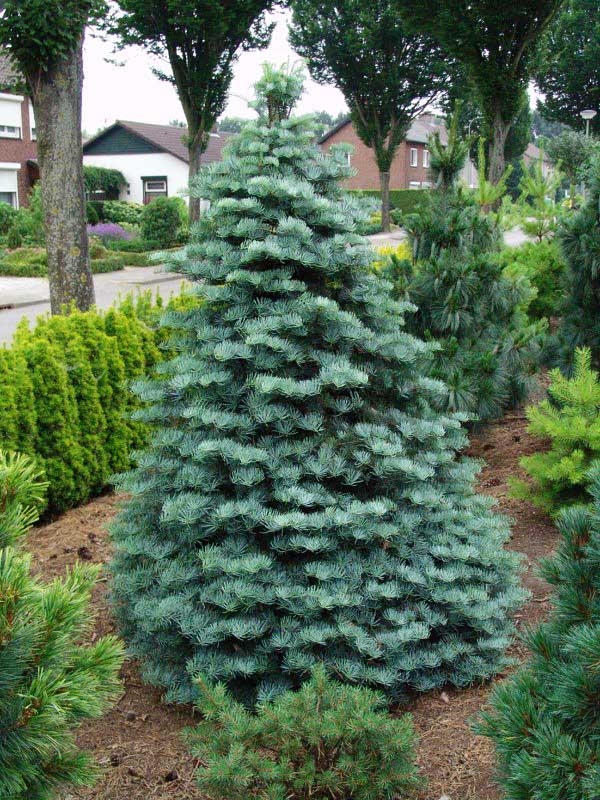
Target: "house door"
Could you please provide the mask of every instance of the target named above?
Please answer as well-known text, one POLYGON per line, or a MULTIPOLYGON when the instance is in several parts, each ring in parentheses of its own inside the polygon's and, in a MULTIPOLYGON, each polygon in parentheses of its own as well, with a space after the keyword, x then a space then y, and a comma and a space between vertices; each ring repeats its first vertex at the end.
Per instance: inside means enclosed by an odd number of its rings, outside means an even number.
POLYGON ((145 205, 147 204, 157 197, 168 197, 168 185, 166 176, 143 177, 143 201, 145 205))

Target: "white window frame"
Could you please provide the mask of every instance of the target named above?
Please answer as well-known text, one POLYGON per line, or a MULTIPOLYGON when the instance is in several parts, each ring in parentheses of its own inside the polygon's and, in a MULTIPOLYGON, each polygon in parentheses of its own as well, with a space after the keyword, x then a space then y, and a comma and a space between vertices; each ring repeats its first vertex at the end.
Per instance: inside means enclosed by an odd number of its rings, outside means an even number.
POLYGON ((410 181, 409 184, 409 189, 412 190, 416 190, 421 189, 421 183, 418 181, 410 181))
POLYGON ((423 152, 423 167, 425 168, 429 168, 430 164, 430 153, 428 149, 424 149, 423 152))
POLYGON ((410 166, 413 167, 418 167, 418 149, 411 146, 410 151, 410 166))
POLYGON ((22 139, 21 128, 16 126, 11 126, 0 124, 0 138, 22 139))
POLYGON ((14 202, 13 207, 18 210, 19 206, 19 192, 18 175, 22 165, 18 162, 0 162, 0 171, 6 171, 14 174, 14 187, 8 188, 2 191, 5 193, 14 195, 14 202))

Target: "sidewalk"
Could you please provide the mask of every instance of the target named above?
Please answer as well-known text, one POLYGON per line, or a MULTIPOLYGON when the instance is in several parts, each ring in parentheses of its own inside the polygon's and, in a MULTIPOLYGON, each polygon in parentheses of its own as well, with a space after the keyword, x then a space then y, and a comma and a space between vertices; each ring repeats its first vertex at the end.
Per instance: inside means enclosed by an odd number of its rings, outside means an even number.
MULTIPOLYGON (((24 317, 32 321, 38 316, 50 311, 48 280, 44 278, 21 278, 0 276, 0 343, 9 342, 20 320, 24 317)), ((96 306, 103 309, 107 308, 119 297, 131 291, 143 291, 151 288, 165 298, 179 291, 184 278, 178 274, 162 272, 159 267, 129 267, 116 272, 94 275, 94 283, 96 295, 96 306)))

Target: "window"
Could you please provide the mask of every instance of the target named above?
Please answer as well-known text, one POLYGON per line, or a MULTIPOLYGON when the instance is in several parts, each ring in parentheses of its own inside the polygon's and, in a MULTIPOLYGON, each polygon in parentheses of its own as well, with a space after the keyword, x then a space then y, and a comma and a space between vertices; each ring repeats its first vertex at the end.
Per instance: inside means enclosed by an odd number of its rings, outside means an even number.
POLYGON ((421 187, 421 185, 419 181, 410 181, 409 184, 409 189, 420 189, 421 187))
POLYGON ((143 200, 144 204, 147 204, 157 197, 168 197, 168 182, 166 176, 153 176, 151 177, 143 177, 143 200))
POLYGON ((417 167, 418 165, 418 152, 417 148, 410 148, 410 166, 413 167, 417 167))
POLYGON ((423 167, 425 168, 429 168, 430 164, 430 154, 428 150, 424 148, 423 153, 423 167))
POLYGON ((18 208, 18 172, 21 166, 19 163, 5 162, 0 162, 0 201, 7 203, 15 208, 18 208))
POLYGON ((12 138, 21 139, 21 128, 16 126, 6 125, 0 125, 0 138, 12 138))
POLYGON ((16 201, 16 192, 10 192, 0 191, 0 202, 6 203, 10 205, 14 208, 18 207, 17 206, 16 201))

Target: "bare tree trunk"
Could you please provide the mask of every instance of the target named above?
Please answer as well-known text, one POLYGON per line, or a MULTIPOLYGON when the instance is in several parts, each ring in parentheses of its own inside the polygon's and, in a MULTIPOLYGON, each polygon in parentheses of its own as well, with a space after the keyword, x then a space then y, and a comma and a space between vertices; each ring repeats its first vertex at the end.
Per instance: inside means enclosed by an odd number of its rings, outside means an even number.
MULTIPOLYGON (((189 181, 190 185, 200 168, 203 149, 201 142, 196 136, 194 140, 190 139, 189 148, 189 181)), ((190 223, 198 222, 200 216, 200 198, 192 196, 190 192, 189 203, 189 217, 190 223)))
POLYGON ((489 146, 489 154, 488 177, 489 181, 495 185, 499 182, 505 170, 505 147, 508 134, 512 123, 507 123, 502 117, 499 111, 495 111, 493 120, 492 129, 492 140, 489 146))
POLYGON ((390 171, 380 171, 381 203, 382 229, 385 233, 390 231, 390 171))
POLYGON ((94 289, 89 259, 82 157, 81 118, 81 98, 83 78, 82 51, 83 33, 75 51, 60 61, 47 72, 40 71, 34 76, 27 76, 32 92, 36 118, 37 145, 49 275, 51 314, 60 314, 66 305, 74 304, 78 310, 86 310, 95 303, 94 289))

